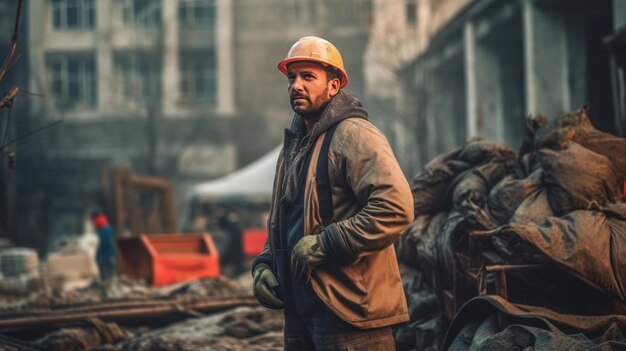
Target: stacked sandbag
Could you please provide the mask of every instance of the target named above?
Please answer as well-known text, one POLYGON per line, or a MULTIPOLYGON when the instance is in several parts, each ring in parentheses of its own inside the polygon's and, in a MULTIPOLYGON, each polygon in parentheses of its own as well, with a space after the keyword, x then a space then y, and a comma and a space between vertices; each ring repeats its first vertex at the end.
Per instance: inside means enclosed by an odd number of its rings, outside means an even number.
POLYGON ((402 270, 410 313, 411 321, 395 329, 394 334, 399 349, 437 350, 447 322, 442 316, 441 287, 451 288, 451 270, 455 263, 453 252, 457 234, 465 231, 461 227, 464 222, 470 220, 491 222, 490 217, 476 213, 487 203, 490 190, 504 177, 515 169, 515 152, 501 144, 479 140, 473 140, 463 147, 440 156, 428 163, 421 172, 416 175, 411 184, 414 201, 416 218, 396 244, 399 261, 406 266, 402 270))
MULTIPOLYGON (((626 243, 626 238, 613 235, 607 229, 607 223, 612 223, 616 220, 606 220, 605 212, 619 213, 624 197, 620 190, 626 177, 626 140, 594 129, 589 119, 586 108, 569 113, 549 123, 540 120, 534 123, 526 122, 537 127, 535 135, 525 142, 526 156, 534 162, 532 166, 536 172, 541 172, 541 180, 537 187, 529 191, 515 210, 509 223, 497 221, 502 227, 493 230, 499 234, 491 238, 500 254, 510 263, 518 263, 520 252, 511 248, 515 245, 519 245, 520 241, 506 234, 514 233, 525 242, 538 249, 553 262, 569 270, 575 275, 615 297, 626 302, 624 291, 617 288, 626 284, 626 274, 617 274, 616 263, 611 261, 612 257, 624 256, 624 251, 619 251, 626 243), (610 237, 613 244, 601 247, 610 237)), ((508 198, 508 204, 518 203, 508 198)))
POLYGON ((537 136, 534 143, 539 147, 543 145, 564 145, 570 142, 574 142, 593 152, 604 156, 608 158, 615 169, 617 178, 622 179, 626 179, 626 157, 624 157, 626 146, 626 139, 602 132, 594 128, 589 118, 587 109, 584 107, 573 112, 563 115, 551 123, 541 127, 537 132, 537 136))
POLYGON ((538 129, 535 138, 535 151, 544 173, 544 180, 548 193, 550 204, 555 214, 561 216, 576 210, 585 210, 593 203, 601 205, 618 200, 621 186, 626 178, 626 139, 617 137, 597 130, 592 126, 585 107, 562 116, 538 129))
MULTIPOLYGON (((459 296, 476 294, 475 286, 463 286, 453 272, 463 269, 458 257, 459 253, 467 254, 467 236, 472 229, 490 230, 490 237, 482 247, 480 255, 488 258, 492 264, 520 264, 553 263, 615 298, 626 301, 626 260, 626 235, 622 235, 623 197, 620 193, 626 174, 626 140, 597 130, 591 124, 586 109, 582 108, 551 121, 542 116, 526 119, 526 137, 519 149, 519 156, 502 144, 472 140, 466 146, 438 156, 426 165, 414 178, 411 185, 415 208, 415 220, 396 244, 399 261, 410 268, 403 271, 403 279, 413 281, 405 289, 410 311, 420 311, 422 304, 434 295, 443 301, 442 290, 453 291, 459 296), (419 272, 419 279, 407 276, 407 272, 419 272)), ((444 306, 440 301, 438 315, 427 317, 411 314, 411 322, 396 329, 396 337, 402 337, 402 349, 426 349, 439 345, 449 321, 442 317, 444 306), (429 325, 434 336, 424 344, 418 344, 429 325)), ((539 289, 554 290, 554 286, 539 285, 539 289)))

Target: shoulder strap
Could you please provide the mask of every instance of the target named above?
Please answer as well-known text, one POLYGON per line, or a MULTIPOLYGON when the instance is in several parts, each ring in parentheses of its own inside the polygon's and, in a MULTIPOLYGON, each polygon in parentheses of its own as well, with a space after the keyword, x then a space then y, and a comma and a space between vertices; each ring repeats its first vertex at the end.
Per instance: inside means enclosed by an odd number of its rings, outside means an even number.
POLYGON ((322 223, 325 227, 331 224, 334 212, 334 209, 332 201, 332 194, 329 176, 328 167, 329 149, 333 134, 339 123, 336 123, 327 130, 322 145, 317 163, 316 174, 316 182, 319 204, 319 213, 322 220, 322 223))

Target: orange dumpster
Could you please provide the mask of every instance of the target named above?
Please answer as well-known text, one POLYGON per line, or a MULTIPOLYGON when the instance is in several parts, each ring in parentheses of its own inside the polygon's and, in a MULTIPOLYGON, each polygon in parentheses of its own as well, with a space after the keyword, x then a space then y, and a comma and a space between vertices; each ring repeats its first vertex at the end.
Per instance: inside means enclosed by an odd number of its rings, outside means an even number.
POLYGON ((164 285, 187 281, 199 278, 205 278, 216 277, 220 275, 219 255, 210 234, 169 234, 147 235, 143 234, 137 237, 125 238, 118 238, 117 242, 120 261, 120 270, 122 274, 135 279, 144 279, 155 286, 164 285))

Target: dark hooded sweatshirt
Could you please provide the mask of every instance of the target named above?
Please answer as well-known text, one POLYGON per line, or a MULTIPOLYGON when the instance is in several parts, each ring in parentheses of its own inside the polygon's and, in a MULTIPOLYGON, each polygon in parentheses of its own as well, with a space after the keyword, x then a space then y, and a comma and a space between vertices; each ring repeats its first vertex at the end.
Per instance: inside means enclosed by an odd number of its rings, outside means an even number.
MULTIPOLYGON (((279 284, 279 297, 283 299, 286 309, 302 315, 315 312, 322 308, 323 304, 316 295, 310 284, 302 284, 298 282, 292 272, 290 263, 291 253, 294 247, 304 234, 304 200, 305 176, 313 146, 317 138, 332 126, 348 118, 368 118, 367 112, 357 98, 352 95, 340 91, 324 108, 319 121, 308 132, 304 119, 298 115, 294 115, 290 129, 286 129, 284 139, 285 177, 281 191, 280 209, 280 247, 274 249, 276 273, 279 284)), ((260 255, 255 260, 253 266, 259 263, 265 263, 272 267, 272 257, 268 255, 260 255)), ((336 246, 331 235, 322 235, 324 247, 331 247, 336 246)))

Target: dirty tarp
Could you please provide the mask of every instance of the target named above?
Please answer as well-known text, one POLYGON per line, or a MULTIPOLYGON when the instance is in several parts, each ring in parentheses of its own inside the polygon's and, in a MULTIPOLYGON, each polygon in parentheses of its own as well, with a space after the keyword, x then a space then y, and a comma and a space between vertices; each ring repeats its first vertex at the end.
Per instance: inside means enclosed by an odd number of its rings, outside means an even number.
POLYGON ((575 211, 563 217, 549 217, 541 224, 530 222, 523 224, 512 224, 499 227, 488 232, 488 235, 496 236, 514 234, 537 248, 544 254, 582 279, 605 290, 622 301, 626 301, 626 244, 626 203, 612 203, 599 210, 575 211))
POLYGON ((429 271, 431 267, 437 266, 437 259, 436 238, 440 230, 440 226, 447 217, 448 213, 442 212, 431 216, 429 215, 419 215, 407 228, 396 245, 400 262, 410 267, 429 271))
POLYGON ((411 183, 411 188, 414 200, 415 215, 434 214, 443 211, 449 211, 452 204, 452 192, 459 181, 463 179, 463 173, 474 167, 484 165, 511 161, 515 160, 515 153, 505 145, 493 142, 478 140, 473 140, 463 147, 438 156, 429 162, 414 178, 411 183))
POLYGON ((460 212, 465 212, 472 203, 480 207, 484 207, 487 203, 487 199, 491 189, 506 175, 511 173, 512 165, 510 162, 487 163, 476 167, 467 172, 467 174, 463 174, 461 179, 456 184, 452 183, 452 200, 453 208, 460 212))
POLYGON ((430 283, 424 275, 425 271, 420 269, 418 271, 400 264, 400 269, 403 279, 403 286, 408 299, 410 322, 404 323, 397 326, 393 329, 393 334, 398 350, 413 350, 417 349, 427 351, 432 351, 439 350, 440 335, 444 330, 444 322, 440 313, 442 308, 441 301, 432 288, 429 288, 430 283))
POLYGON ((548 217, 555 216, 549 203, 547 188, 539 188, 528 195, 516 209, 510 221, 510 223, 524 224, 530 222, 540 224, 548 217))
POLYGON ((542 170, 538 169, 527 177, 521 178, 515 174, 509 174, 502 178, 490 191, 487 201, 487 210, 494 222, 501 225, 509 222, 519 207, 530 195, 538 190, 541 186, 542 170))
POLYGON ((540 307, 513 304, 498 296, 481 296, 468 301, 455 317, 444 340, 442 350, 481 350, 485 351, 516 350, 626 350, 626 315, 584 316, 562 314, 540 307))
POLYGON ((414 209, 416 217, 423 214, 434 214, 443 210, 447 207, 443 200, 449 186, 453 179, 457 176, 471 167, 469 163, 457 159, 462 149, 457 149, 441 155, 432 160, 416 175, 412 181, 411 186, 414 202, 414 209))

